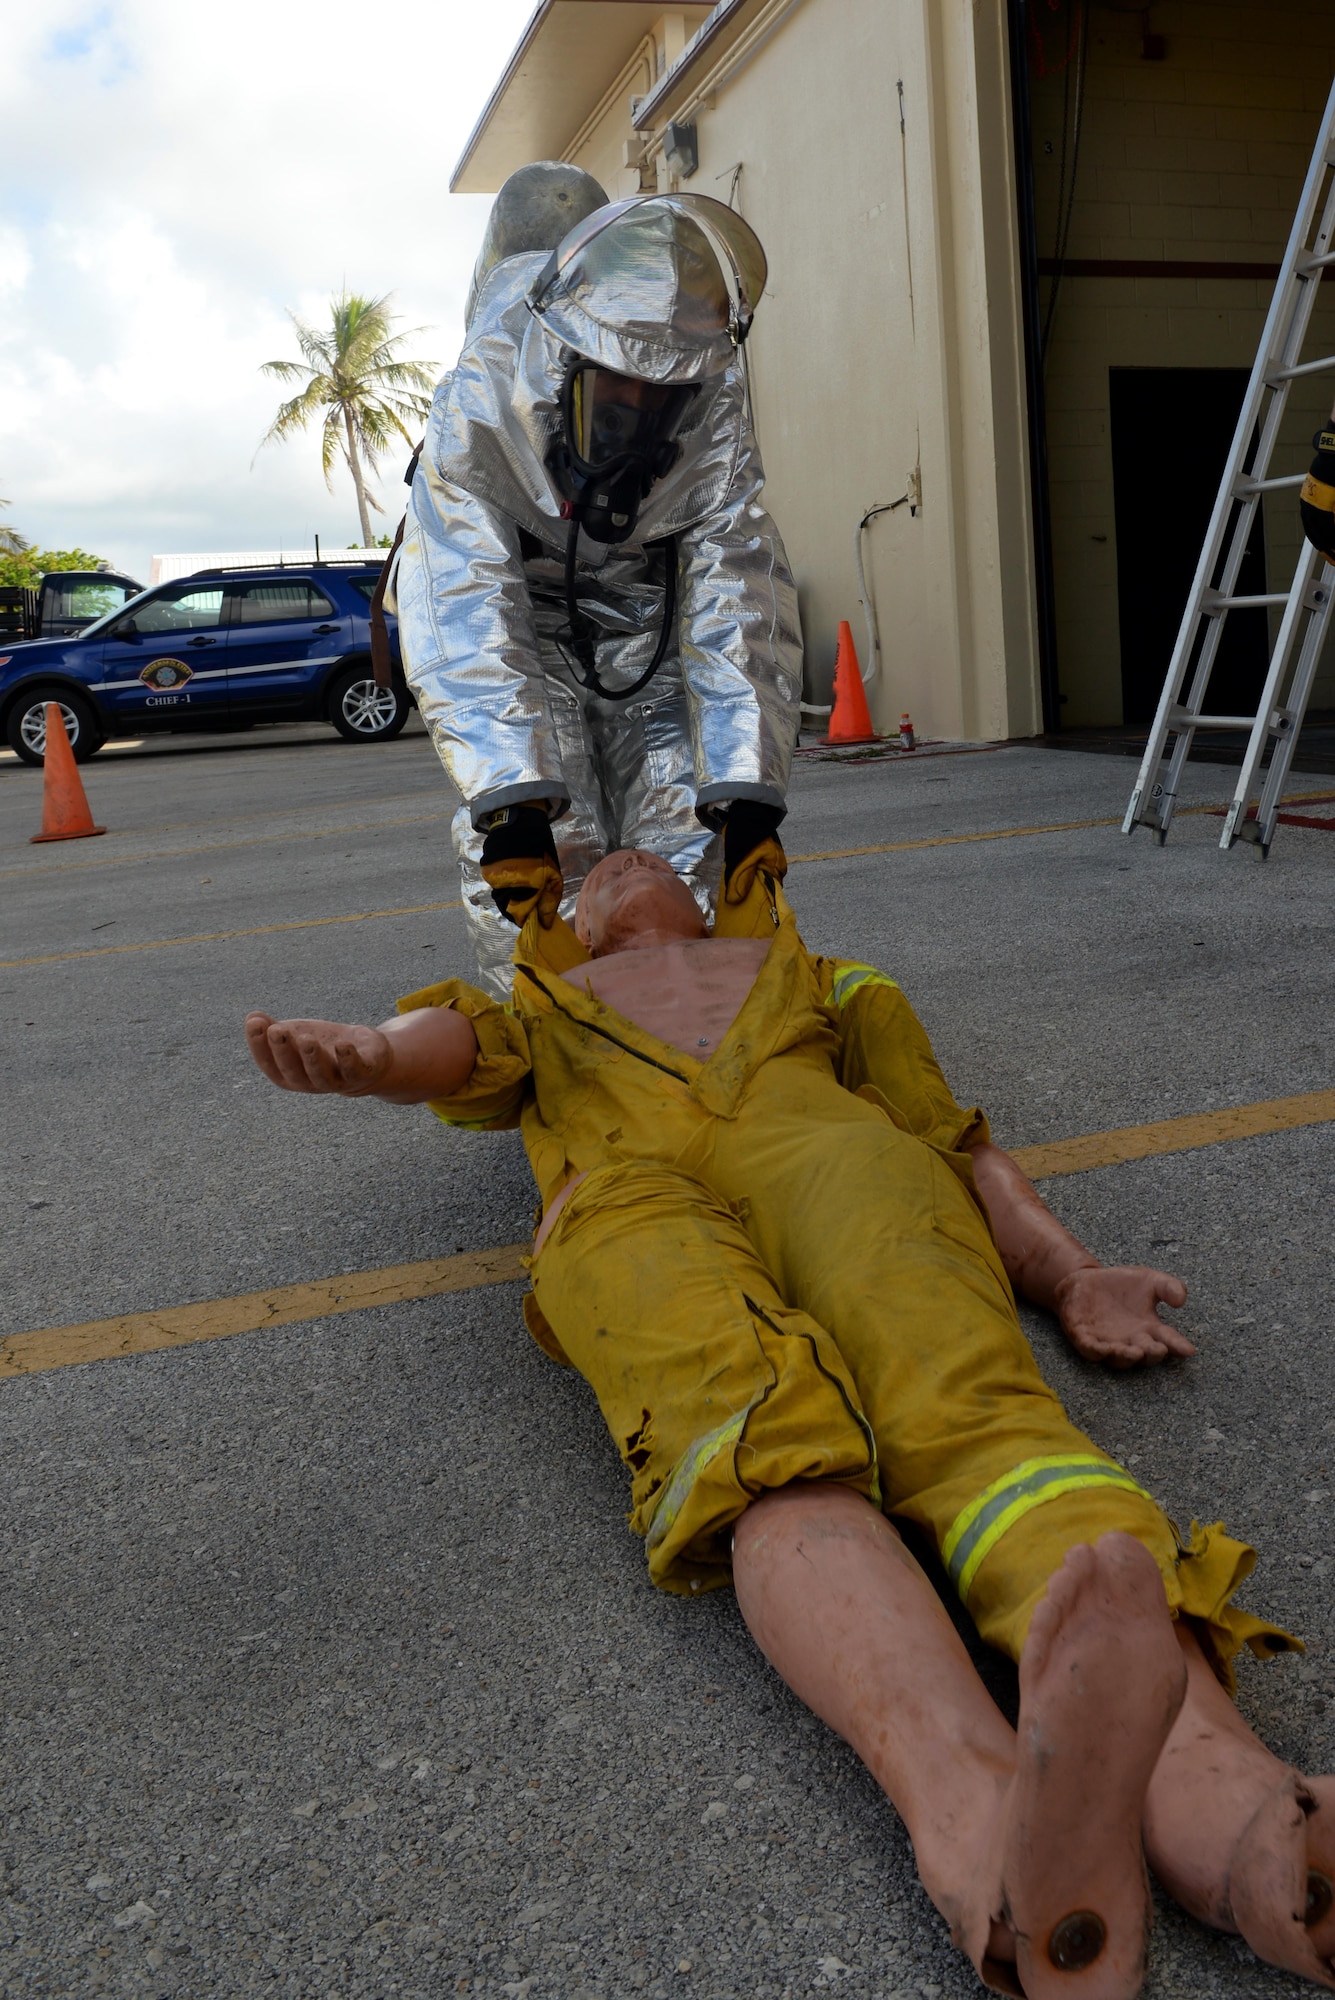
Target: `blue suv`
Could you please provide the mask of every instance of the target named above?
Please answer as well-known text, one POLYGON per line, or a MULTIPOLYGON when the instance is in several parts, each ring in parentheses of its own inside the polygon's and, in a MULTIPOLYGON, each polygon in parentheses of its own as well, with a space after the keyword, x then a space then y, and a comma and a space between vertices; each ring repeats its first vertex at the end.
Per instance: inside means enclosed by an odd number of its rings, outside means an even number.
POLYGON ((259 722, 325 720, 350 742, 386 741, 402 731, 412 705, 403 674, 394 619, 388 618, 393 674, 389 690, 375 685, 370 655, 370 604, 380 572, 377 565, 323 563, 248 569, 210 569, 151 588, 72 637, 0 645, 0 722, 11 747, 26 764, 42 765, 45 745, 45 705, 58 700, 76 759, 87 760, 110 738, 169 731, 241 730, 259 722))

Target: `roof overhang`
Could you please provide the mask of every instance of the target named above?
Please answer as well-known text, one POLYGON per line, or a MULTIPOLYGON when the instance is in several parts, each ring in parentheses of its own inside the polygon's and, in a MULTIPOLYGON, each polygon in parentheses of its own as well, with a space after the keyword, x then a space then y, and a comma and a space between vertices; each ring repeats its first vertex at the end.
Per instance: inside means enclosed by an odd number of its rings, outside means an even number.
MULTIPOLYGON (((633 58, 638 47, 670 5, 670 0, 540 0, 464 149, 449 184, 453 193, 494 193, 513 170, 534 160, 564 158, 569 144, 633 58)), ((681 7, 689 33, 711 12, 707 4, 681 7)))
MULTIPOLYGON (((635 122, 638 130, 652 131, 674 117, 698 89, 700 82, 736 45, 762 14, 773 13, 772 0, 718 0, 688 41, 682 53, 639 104, 635 122)), ((781 9, 781 18, 793 9, 781 9)))

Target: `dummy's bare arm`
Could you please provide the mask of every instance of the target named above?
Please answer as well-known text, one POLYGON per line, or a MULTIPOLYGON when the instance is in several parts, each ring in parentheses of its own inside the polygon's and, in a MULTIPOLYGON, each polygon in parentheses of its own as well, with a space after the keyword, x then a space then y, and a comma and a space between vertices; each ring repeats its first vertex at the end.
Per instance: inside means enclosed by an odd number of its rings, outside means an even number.
POLYGON ((296 1092, 379 1098, 390 1103, 411 1104, 452 1096, 466 1085, 477 1060, 478 1044, 470 1021, 454 1009, 429 1007, 394 1017, 376 1028, 317 1020, 274 1020, 265 1013, 251 1012, 245 1022, 247 1041, 257 1066, 278 1087, 296 1092))
POLYGON ((1083 1357, 1125 1367, 1160 1362, 1169 1356, 1189 1356, 1196 1351, 1190 1340, 1158 1317, 1158 1303, 1180 1308, 1187 1296, 1185 1284, 1173 1275, 1145 1267, 1104 1267, 1058 1221, 1011 1157, 989 1142, 971 1148, 976 1181, 985 1202, 1006 1270, 1017 1292, 1057 1316, 1070 1342, 1083 1357))

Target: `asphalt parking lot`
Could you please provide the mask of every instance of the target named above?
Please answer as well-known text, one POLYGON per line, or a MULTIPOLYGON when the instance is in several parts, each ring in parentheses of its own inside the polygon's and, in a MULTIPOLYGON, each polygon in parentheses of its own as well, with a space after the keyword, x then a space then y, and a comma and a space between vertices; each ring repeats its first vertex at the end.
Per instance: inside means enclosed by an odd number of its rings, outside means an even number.
MULTIPOLYGON (((922 1894, 897 1819, 843 1746, 798 1706, 754 1652, 727 1592, 689 1603, 654 1594, 625 1523, 624 1474, 586 1389, 529 1343, 515 1285, 497 1285, 0 1381, 0 1813, 0 1990, 9 1995, 604 1996, 962 2000, 980 1990, 922 1894)), ((5 1335, 517 1242, 534 1204, 517 1136, 449 1133, 418 1111, 280 1096, 249 1065, 240 1034, 247 1008, 380 1020, 400 993, 467 967, 447 832, 454 798, 419 732, 356 748, 311 730, 105 754, 83 770, 103 839, 36 848, 41 774, 0 766, 0 987, 5 1003, 5 1335)), ((1269 861, 1217 851, 1218 819, 1184 813, 1165 848, 1118 833, 1133 764, 1018 746, 974 754, 840 764, 803 757, 785 838, 796 863, 788 883, 809 943, 881 964, 909 991, 958 1094, 988 1107, 999 1141, 1019 1146, 1330 1087, 1335 834, 1283 826, 1269 861)), ((1186 1277, 1196 1361, 1131 1378, 1078 1364, 1042 1315, 1026 1315, 1039 1360, 1075 1416, 1183 1521, 1224 1519, 1261 1552, 1242 1600, 1308 1638, 1308 1656, 1241 1668, 1241 1705, 1276 1750, 1311 1771, 1335 1765, 1335 1632, 1331 1612, 1333 1125, 1324 1124, 1069 1176, 1044 1188, 1055 1209, 1106 1259, 1162 1263, 1186 1277)), ((1309 1992, 1165 1905, 1154 1941, 1150 1996, 1272 1996, 1309 1992)), ((1224 802, 1232 773, 1189 766, 1190 802, 1224 802)), ((1335 791, 1306 773, 1292 791, 1335 791)))

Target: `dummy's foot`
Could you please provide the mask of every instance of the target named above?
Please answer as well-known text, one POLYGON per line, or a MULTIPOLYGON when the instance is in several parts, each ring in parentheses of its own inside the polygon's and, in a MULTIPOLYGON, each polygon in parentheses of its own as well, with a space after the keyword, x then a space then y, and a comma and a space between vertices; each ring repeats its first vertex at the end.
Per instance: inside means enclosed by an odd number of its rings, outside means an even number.
POLYGON ((1302 1779, 1303 1786, 1313 1801, 1313 1809, 1306 1814, 1307 1862, 1306 1894, 1304 1901, 1304 1926, 1328 1976, 1335 1968, 1335 1776, 1302 1779))
POLYGON ((1257 1810, 1235 1848, 1228 1879, 1228 1899, 1233 1924, 1257 1955, 1269 1963, 1305 1977, 1332 1991, 1335 1985, 1335 1778, 1307 1779, 1288 1769, 1257 1810))
MULTIPOLYGON (((1184 1695, 1186 1678, 1156 1563, 1138 1541, 1117 1532, 1071 1550, 1035 1613, 1021 1660, 1017 1767, 1002 1829, 1001 1886, 1005 1918, 1014 1937, 1015 1977, 1027 2000, 1128 2000, 1140 1989, 1151 1906, 1140 1832, 1146 1789, 1184 1695)), ((1004 1932, 994 1926, 990 1956, 1002 1956, 1004 1932)), ((984 1978, 1001 1969, 984 1963, 984 1978)))
POLYGON ((1335 1778, 1308 1779, 1275 1757, 1253 1734, 1216 1678, 1190 1628, 1179 1624, 1176 1636, 1190 1675, 1188 1697, 1158 1765, 1146 1799, 1145 1844, 1154 1872, 1179 1902, 1202 1922, 1241 1934, 1261 1958, 1335 1990, 1335 1778))

